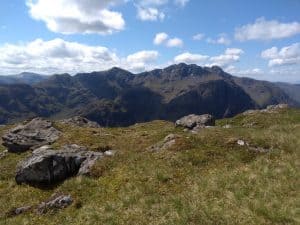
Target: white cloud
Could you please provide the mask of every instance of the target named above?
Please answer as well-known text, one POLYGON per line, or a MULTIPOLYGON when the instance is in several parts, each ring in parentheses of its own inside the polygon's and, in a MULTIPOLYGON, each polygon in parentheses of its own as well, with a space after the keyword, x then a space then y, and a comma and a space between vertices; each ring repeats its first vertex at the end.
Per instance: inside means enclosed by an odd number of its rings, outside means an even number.
POLYGON ((140 4, 138 5, 149 6, 154 6, 152 5, 157 6, 163 5, 168 3, 168 0, 141 0, 137 2, 140 4))
POLYGON ((277 47, 273 47, 269 49, 264 50, 261 54, 261 57, 269 60, 269 63, 268 63, 270 67, 276 66, 291 65, 300 64, 300 43, 295 43, 291 45, 284 47, 279 50, 277 47))
POLYGON ((105 47, 99 46, 93 46, 72 42, 65 41, 61 39, 54 39, 49 41, 45 41, 41 39, 37 39, 29 43, 13 45, 14 44, 6 44, 0 47, 0 74, 10 74, 28 71, 51 74, 56 73, 63 73, 67 72, 72 74, 80 72, 88 72, 98 70, 103 70, 108 69, 114 66, 119 66, 125 69, 128 69, 134 72, 150 68, 151 64, 158 56, 158 52, 154 51, 140 51, 123 58, 118 57, 116 53, 105 47))
POLYGON ((180 6, 183 7, 190 1, 188 0, 175 0, 175 4, 180 6))
POLYGON ((223 33, 222 33, 217 36, 220 36, 216 39, 208 38, 206 39, 207 43, 215 44, 219 44, 228 45, 232 42, 231 41, 228 37, 227 34, 223 33))
POLYGON ((138 10, 138 14, 137 15, 140 20, 145 21, 151 21, 164 20, 165 16, 165 14, 164 13, 159 11, 157 8, 153 8, 151 7, 147 8, 141 7, 140 6, 136 9, 138 10))
POLYGON ((155 45, 159 45, 165 42, 168 38, 168 34, 167 34, 163 32, 159 33, 156 34, 153 42, 155 45))
POLYGON ((199 41, 203 39, 205 36, 205 34, 201 33, 197 33, 199 34, 195 34, 193 37, 193 40, 199 41))
POLYGON ((177 63, 181 63, 181 62, 189 64, 201 64, 205 62, 205 61, 210 57, 206 55, 194 54, 193 54, 189 52, 185 52, 185 53, 178 55, 174 58, 174 62, 177 63))
POLYGON ((135 72, 139 72, 143 71, 147 69, 153 68, 155 66, 151 63, 154 63, 159 55, 160 54, 156 51, 144 51, 146 50, 138 52, 127 56, 126 61, 122 63, 126 66, 127 70, 128 69, 135 72))
POLYGON ((224 67, 224 66, 228 66, 231 64, 239 61, 240 57, 244 52, 242 49, 232 48, 227 48, 223 54, 209 58, 212 63, 211 65, 216 65, 224 67))
POLYGON ((235 31, 235 39, 240 40, 238 41, 257 40, 265 40, 278 39, 290 37, 300 33, 300 23, 296 22, 286 23, 281 23, 276 20, 272 20, 268 21, 263 18, 259 18, 252 24, 248 24, 238 28, 235 31))
POLYGON ((169 39, 166 44, 167 47, 182 47, 183 45, 183 41, 181 39, 177 38, 171 38, 173 39, 169 39))
POLYGON ((169 35, 167 33, 163 32, 159 33, 157 33, 154 38, 153 43, 156 45, 161 45, 163 44, 168 47, 182 47, 183 45, 183 41, 179 38, 169 38, 169 35))
POLYGON ((59 0, 55 1, 51 0, 26 0, 26 3, 29 8, 30 15, 33 19, 40 20, 46 23, 48 29, 54 32, 67 34, 80 33, 87 33, 110 34, 117 31, 123 30, 125 26, 125 22, 120 12, 111 11, 110 8, 116 4, 123 1, 121 0, 106 0, 102 1, 96 0, 85 1, 79 0, 59 0))

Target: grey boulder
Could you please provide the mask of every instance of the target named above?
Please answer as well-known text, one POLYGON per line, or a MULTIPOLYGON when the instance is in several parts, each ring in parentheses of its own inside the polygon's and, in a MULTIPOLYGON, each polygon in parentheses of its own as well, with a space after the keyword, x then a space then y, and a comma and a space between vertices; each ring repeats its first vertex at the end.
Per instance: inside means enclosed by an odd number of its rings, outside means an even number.
POLYGON ((19 125, 6 133, 2 138, 3 145, 7 148, 9 152, 16 152, 14 153, 22 152, 55 142, 59 137, 61 132, 52 126, 52 122, 41 118, 36 118, 24 125, 19 125))
POLYGON ((44 146, 41 148, 35 150, 32 155, 23 161, 18 165, 15 179, 18 184, 25 183, 31 185, 52 185, 59 182, 63 181, 69 177, 77 175, 88 175, 90 172, 90 170, 96 161, 106 156, 105 153, 99 152, 88 151, 85 147, 81 147, 77 145, 68 145, 59 150, 54 150, 49 146, 44 146))
POLYGON ((73 126, 77 126, 87 128, 101 128, 101 126, 96 122, 91 121, 84 117, 80 116, 76 116, 68 119, 61 120, 58 122, 65 124, 73 126))
POLYGON ((215 124, 215 119, 212 115, 208 114, 199 115, 191 114, 192 115, 185 116, 175 122, 175 126, 177 127, 179 126, 192 130, 196 128, 202 128, 208 126, 214 126, 215 124))

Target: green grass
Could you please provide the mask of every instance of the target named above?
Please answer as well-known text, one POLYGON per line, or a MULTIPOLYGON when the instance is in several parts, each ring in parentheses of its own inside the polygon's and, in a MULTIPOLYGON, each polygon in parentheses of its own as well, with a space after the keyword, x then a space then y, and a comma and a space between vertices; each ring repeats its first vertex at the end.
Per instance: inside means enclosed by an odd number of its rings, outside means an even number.
MULTIPOLYGON (((11 154, 0 160, 0 224, 128 224, 132 225, 151 224, 261 224, 299 224, 300 197, 299 192, 300 111, 289 109, 276 114, 240 115, 233 118, 217 121, 217 127, 203 130, 197 134, 186 133, 169 122, 155 121, 124 128, 87 129, 55 124, 65 133, 54 146, 58 147, 64 144, 80 144, 96 151, 109 147, 119 151, 115 157, 99 161, 92 171, 92 177, 73 177, 51 190, 42 190, 24 185, 16 185, 14 178, 15 167, 20 160, 30 153, 17 155, 11 154), (5 218, 5 213, 15 207, 39 203, 57 192, 68 193, 74 197, 74 203, 69 208, 39 216, 34 213, 28 213, 14 217, 5 218), (154 153, 147 152, 146 148, 160 141, 171 132, 182 135, 180 143, 170 150, 154 153), (268 153, 260 153, 250 152, 234 143, 238 139, 244 139, 252 145, 273 149, 268 153), (225 124, 232 124, 232 128, 227 129, 221 128, 225 124), (249 127, 244 124, 255 124, 249 127)), ((0 135, 6 128, 0 128, 0 135)), ((5 150, 0 146, 0 151, 5 150)))

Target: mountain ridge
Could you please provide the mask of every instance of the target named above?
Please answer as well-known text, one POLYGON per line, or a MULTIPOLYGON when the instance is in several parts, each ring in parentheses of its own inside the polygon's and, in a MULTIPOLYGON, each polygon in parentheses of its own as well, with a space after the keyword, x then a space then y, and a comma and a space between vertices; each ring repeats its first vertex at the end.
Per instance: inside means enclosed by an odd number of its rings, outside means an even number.
POLYGON ((76 115, 81 115, 98 122, 104 126, 127 126, 139 122, 161 119, 174 121, 179 117, 192 113, 198 114, 209 113, 219 118, 232 116, 252 108, 261 108, 271 104, 286 103, 292 105, 298 104, 278 87, 270 82, 235 77, 225 72, 219 67, 201 67, 194 64, 189 65, 182 63, 169 66, 163 69, 157 69, 139 74, 135 74, 117 67, 104 71, 88 73, 79 73, 74 76, 68 74, 54 75, 34 84, 26 86, 20 84, 8 85, 0 85, 0 123, 10 123, 22 118, 30 118, 34 116, 39 116, 62 119, 76 115))

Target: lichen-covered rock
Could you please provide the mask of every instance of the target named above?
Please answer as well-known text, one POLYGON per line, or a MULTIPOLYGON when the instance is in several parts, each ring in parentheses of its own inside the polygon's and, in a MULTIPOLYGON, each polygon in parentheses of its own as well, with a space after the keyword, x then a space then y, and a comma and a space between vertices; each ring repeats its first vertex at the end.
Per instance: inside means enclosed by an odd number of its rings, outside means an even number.
POLYGON ((61 123, 66 124, 73 126, 77 126, 87 128, 101 128, 101 127, 97 122, 91 121, 84 117, 78 116, 76 116, 71 118, 58 121, 61 123))
POLYGON ((68 145, 59 150, 52 150, 50 146, 43 147, 34 151, 32 155, 20 163, 18 166, 15 179, 18 184, 25 183, 32 185, 51 185, 64 180, 71 176, 78 175, 85 175, 89 174, 91 168, 95 162, 105 156, 105 154, 101 152, 88 151, 85 147, 81 147, 77 145, 68 145))
POLYGON ((212 115, 208 114, 198 115, 193 114, 183 117, 175 122, 175 126, 179 126, 192 130, 196 128, 199 128, 209 126, 215 126, 215 119, 212 115))
POLYGON ((20 125, 8 131, 2 138, 3 145, 7 148, 9 152, 16 152, 14 153, 22 152, 55 142, 60 136, 60 131, 53 127, 51 121, 45 120, 41 118, 35 118, 28 123, 24 125, 20 125))

